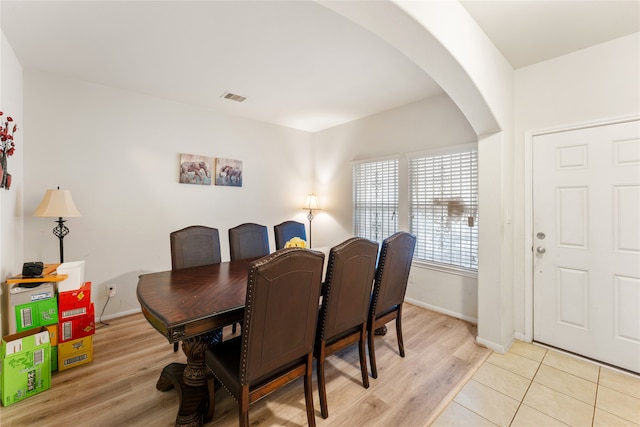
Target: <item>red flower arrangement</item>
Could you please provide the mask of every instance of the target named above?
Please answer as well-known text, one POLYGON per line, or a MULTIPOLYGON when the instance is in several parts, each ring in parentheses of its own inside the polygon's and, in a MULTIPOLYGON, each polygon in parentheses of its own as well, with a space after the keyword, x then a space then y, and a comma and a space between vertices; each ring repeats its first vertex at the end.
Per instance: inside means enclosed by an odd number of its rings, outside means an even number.
MULTIPOLYGON (((15 151, 14 135, 18 128, 11 117, 7 116, 2 124, 0 121, 0 188, 9 189, 11 184, 11 176, 7 171, 7 157, 12 156, 15 151)), ((3 112, 0 111, 0 116, 3 116, 3 112)))
MULTIPOLYGON (((13 117, 7 116, 3 125, 0 125, 0 142, 1 154, 6 157, 7 156, 13 156, 15 149, 15 144, 13 140, 13 135, 18 129, 17 124, 13 123, 13 117)), ((4 113, 0 111, 0 117, 4 113)))

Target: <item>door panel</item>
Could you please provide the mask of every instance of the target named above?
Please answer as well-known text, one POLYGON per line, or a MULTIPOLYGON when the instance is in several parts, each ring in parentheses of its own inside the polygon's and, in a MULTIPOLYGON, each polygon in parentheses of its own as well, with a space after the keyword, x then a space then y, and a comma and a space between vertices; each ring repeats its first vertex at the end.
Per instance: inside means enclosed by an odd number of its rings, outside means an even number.
POLYGON ((640 121, 628 122, 536 136, 533 142, 534 298, 534 340, 640 373, 640 121))

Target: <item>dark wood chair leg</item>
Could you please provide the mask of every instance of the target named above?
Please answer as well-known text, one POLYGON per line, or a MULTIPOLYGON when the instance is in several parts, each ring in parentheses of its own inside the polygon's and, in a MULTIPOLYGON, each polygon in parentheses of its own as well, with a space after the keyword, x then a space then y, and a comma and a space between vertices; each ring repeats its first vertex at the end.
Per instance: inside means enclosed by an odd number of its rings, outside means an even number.
POLYGON ((312 390, 313 390, 312 383, 312 367, 313 359, 312 354, 309 354, 307 359, 306 370, 304 378, 304 383, 305 399, 307 414, 308 423, 309 427, 315 427, 315 415, 314 410, 312 390))
POLYGON ((318 391, 321 408, 322 417, 326 419, 328 416, 328 409, 326 392, 325 373, 324 367, 325 357, 325 344, 323 341, 320 345, 319 353, 317 359, 317 371, 318 391))
POLYGON ((371 367, 371 373, 373 378, 377 378, 377 370, 375 357, 374 340, 374 335, 375 325, 368 326, 368 344, 369 356, 371 367))
POLYGON ((366 329, 363 324, 359 341, 359 351, 361 370, 363 385, 365 388, 369 388, 369 382, 367 364, 365 351, 366 329))
POLYGON ((177 352, 179 348, 179 344, 180 343, 176 342, 174 344, 174 352, 177 352))
POLYGON ((207 380, 208 402, 208 409, 204 417, 204 423, 207 423, 213 419, 215 408, 215 378, 210 372, 207 376, 207 380))
POLYGON ((249 385, 242 385, 241 395, 238 403, 239 417, 239 427, 249 427, 249 385))
POLYGON ((400 308, 397 314, 396 323, 396 328, 397 338, 399 349, 399 353, 401 357, 405 357, 405 353, 403 339, 401 320, 401 316, 402 312, 401 308, 400 308))

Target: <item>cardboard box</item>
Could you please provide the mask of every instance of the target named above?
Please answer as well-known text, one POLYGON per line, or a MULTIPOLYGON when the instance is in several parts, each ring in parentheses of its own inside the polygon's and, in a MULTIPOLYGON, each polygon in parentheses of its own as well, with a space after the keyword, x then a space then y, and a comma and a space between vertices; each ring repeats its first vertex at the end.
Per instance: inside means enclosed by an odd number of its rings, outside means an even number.
POLYGON ((61 371, 85 364, 91 362, 93 359, 93 348, 92 341, 93 335, 89 335, 89 336, 58 344, 58 370, 61 371))
POLYGON ((47 325, 46 328, 49 332, 50 336, 50 343, 52 348, 58 345, 58 324, 54 324, 52 325, 47 325))
POLYGON ((45 326, 49 333, 51 349, 51 372, 57 371, 58 367, 57 366, 58 362, 57 355, 58 333, 59 324, 45 326))
POLYGON ((57 371, 58 369, 58 349, 57 345, 51 347, 51 364, 50 362, 51 368, 51 372, 57 371))
POLYGON ((30 303, 16 306, 15 311, 16 331, 19 332, 43 326, 52 325, 58 323, 58 305, 57 298, 52 298, 30 303))
POLYGON ((65 262, 59 265, 56 269, 57 274, 60 275, 64 274, 68 276, 66 279, 58 283, 58 291, 67 291, 79 289, 85 281, 84 279, 85 261, 77 261, 73 262, 65 262))
POLYGON ((63 320, 87 315, 91 304, 91 282, 85 282, 79 289, 68 291, 58 292, 59 311, 60 319, 63 320))
MULTIPOLYGON (((2 335, 9 335, 19 332, 17 326, 16 307, 30 303, 34 303, 45 300, 55 298, 56 294, 55 284, 51 282, 46 282, 33 287, 23 287, 21 283, 12 285, 3 283, 6 287, 4 293, 1 312, 2 311, 4 327, 2 335)), ((30 321, 26 317, 27 323, 32 323, 32 327, 24 327, 19 330, 25 330, 31 328, 39 327, 39 322, 30 321)), ((37 310, 37 306, 32 306, 32 313, 25 313, 25 315, 29 314, 33 315, 37 310)))
POLYGON ((84 337, 95 333, 95 321, 94 304, 90 304, 90 307, 86 315, 75 317, 65 320, 60 320, 58 337, 59 343, 62 343, 84 337))
POLYGON ((8 406, 50 388, 51 384, 51 361, 50 356, 51 348, 49 338, 49 332, 43 327, 4 337, 0 351, 1 364, 0 379, 0 397, 3 405, 8 406))
POLYGON ((53 282, 46 282, 33 287, 24 287, 20 285, 33 285, 31 284, 18 284, 11 287, 9 291, 12 305, 19 305, 50 299, 55 297, 56 288, 53 282))

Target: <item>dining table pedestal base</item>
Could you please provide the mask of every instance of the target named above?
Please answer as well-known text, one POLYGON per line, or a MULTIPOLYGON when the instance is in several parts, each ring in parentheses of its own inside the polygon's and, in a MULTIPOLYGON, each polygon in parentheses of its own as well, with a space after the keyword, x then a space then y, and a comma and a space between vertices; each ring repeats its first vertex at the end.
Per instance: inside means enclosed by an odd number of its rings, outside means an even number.
POLYGON ((157 389, 164 392, 175 388, 178 394, 179 400, 179 408, 175 423, 176 427, 199 427, 210 420, 202 418, 207 418, 208 412, 208 394, 206 382, 202 385, 198 386, 194 386, 186 385, 184 381, 184 371, 187 365, 179 363, 171 363, 164 368, 156 385, 157 389))

